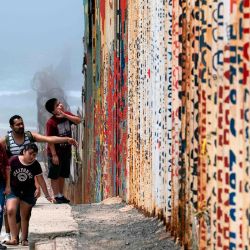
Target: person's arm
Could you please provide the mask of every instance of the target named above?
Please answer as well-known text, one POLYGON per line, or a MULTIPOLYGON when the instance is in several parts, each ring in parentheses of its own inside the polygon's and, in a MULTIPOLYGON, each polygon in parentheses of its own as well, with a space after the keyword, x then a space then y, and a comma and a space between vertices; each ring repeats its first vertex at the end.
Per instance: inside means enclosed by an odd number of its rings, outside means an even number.
POLYGON ((6 141, 5 136, 4 138, 0 138, 0 142, 3 146, 5 149, 6 145, 6 141))
POLYGON ((7 195, 8 194, 11 192, 10 181, 10 166, 7 166, 5 171, 6 175, 6 184, 4 193, 7 195))
POLYGON ((35 141, 39 142, 56 143, 68 143, 72 145, 77 146, 78 144, 76 140, 70 137, 65 137, 51 136, 47 136, 43 135, 33 132, 32 131, 32 135, 35 141))
POLYGON ((4 193, 7 194, 9 194, 11 192, 10 183, 10 162, 9 162, 7 154, 5 148, 1 143, 0 145, 0 149, 2 152, 3 153, 2 158, 2 163, 5 168, 5 180, 6 184, 5 185, 5 189, 4 193))
POLYGON ((56 116, 61 118, 65 118, 77 125, 78 124, 81 122, 81 118, 80 117, 75 115, 69 114, 59 109, 57 110, 56 111, 57 115, 56 116))
POLYGON ((50 149, 50 151, 52 155, 52 161, 54 165, 59 165, 59 159, 56 152, 55 147, 55 145, 51 143, 48 144, 48 145, 50 149))
POLYGON ((37 180, 42 189, 43 192, 46 199, 51 202, 54 201, 49 194, 45 181, 42 174, 36 176, 37 178, 37 180))
POLYGON ((36 189, 35 194, 35 198, 39 198, 41 194, 40 186, 37 180, 37 179, 36 175, 34 178, 36 189))

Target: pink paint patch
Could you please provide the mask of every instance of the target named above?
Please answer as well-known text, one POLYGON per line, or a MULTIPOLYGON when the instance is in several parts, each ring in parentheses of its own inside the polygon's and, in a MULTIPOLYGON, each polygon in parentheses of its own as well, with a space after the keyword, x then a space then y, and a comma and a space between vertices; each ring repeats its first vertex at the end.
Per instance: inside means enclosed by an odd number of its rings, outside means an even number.
POLYGON ((149 70, 151 69, 148 69, 147 74, 150 79, 150 77, 151 71, 149 70))

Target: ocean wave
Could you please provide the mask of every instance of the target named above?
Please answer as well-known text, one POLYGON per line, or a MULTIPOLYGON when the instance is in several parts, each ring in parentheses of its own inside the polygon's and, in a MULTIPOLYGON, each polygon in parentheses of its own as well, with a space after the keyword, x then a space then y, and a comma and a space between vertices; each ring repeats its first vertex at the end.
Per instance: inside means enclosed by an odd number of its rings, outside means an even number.
POLYGON ((0 91, 0 97, 7 96, 12 96, 23 95, 28 93, 32 90, 21 90, 13 91, 3 90, 5 91, 0 91))
MULTIPOLYGON (((18 90, 14 91, 8 90, 0 90, 0 97, 7 96, 13 96, 24 95, 31 92, 33 90, 29 89, 31 90, 18 90)), ((76 91, 72 90, 68 91, 66 90, 65 92, 68 97, 73 98, 81 98, 81 93, 82 95, 81 91, 76 91)))
POLYGON ((3 130, 7 130, 5 131, 10 130, 9 124, 7 123, 0 123, 0 129, 3 130))
MULTIPOLYGON (((9 123, 0 123, 0 129, 3 130, 7 131, 11 130, 10 127, 9 123)), ((25 130, 37 131, 37 126, 33 125, 28 125, 30 124, 26 125, 25 126, 25 130)))
POLYGON ((4 137, 6 135, 7 131, 10 131, 11 129, 8 123, 0 123, 0 138, 4 137))

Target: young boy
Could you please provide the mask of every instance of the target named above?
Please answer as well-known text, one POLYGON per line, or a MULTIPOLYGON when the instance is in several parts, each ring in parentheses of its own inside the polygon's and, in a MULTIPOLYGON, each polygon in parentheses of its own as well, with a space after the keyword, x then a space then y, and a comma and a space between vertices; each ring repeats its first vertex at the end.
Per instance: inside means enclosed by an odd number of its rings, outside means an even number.
MULTIPOLYGON (((48 176, 51 180, 51 185, 54 195, 55 199, 57 203, 67 203, 71 202, 63 195, 64 182, 65 178, 69 178, 70 172, 71 150, 71 145, 67 143, 56 143, 58 144, 49 143, 47 148, 48 160, 48 165, 49 171, 48 176)), ((64 105, 58 100, 56 98, 52 98, 47 101, 45 105, 46 110, 52 114, 52 117, 47 121, 46 126, 46 132, 47 136, 71 137, 71 124, 78 124, 81 122, 81 118, 69 112, 64 109, 64 105)))

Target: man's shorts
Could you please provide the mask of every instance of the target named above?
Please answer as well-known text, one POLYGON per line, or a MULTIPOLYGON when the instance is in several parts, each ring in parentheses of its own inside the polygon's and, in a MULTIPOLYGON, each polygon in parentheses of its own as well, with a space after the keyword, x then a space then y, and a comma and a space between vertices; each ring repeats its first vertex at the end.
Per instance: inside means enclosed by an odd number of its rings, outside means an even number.
POLYGON ((25 193, 21 191, 19 192, 15 192, 11 191, 11 193, 7 195, 6 196, 6 200, 14 198, 18 198, 22 201, 26 202, 28 204, 33 206, 35 205, 37 200, 34 195, 25 193))
POLYGON ((57 157, 59 157, 59 165, 57 165, 53 164, 52 159, 53 158, 48 156, 48 178, 53 179, 57 179, 60 177, 65 178, 69 178, 70 174, 71 153, 71 152, 66 153, 66 152, 57 157))

